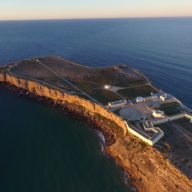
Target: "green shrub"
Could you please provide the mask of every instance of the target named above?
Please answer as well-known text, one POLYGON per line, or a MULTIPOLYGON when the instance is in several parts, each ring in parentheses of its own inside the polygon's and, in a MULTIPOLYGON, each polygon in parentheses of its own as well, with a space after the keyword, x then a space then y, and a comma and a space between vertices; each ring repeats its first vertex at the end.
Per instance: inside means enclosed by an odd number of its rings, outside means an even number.
POLYGON ((158 110, 164 111, 165 115, 169 116, 171 115, 175 115, 181 112, 180 105, 180 104, 176 102, 173 102, 169 103, 165 103, 161 104, 158 108, 158 110))

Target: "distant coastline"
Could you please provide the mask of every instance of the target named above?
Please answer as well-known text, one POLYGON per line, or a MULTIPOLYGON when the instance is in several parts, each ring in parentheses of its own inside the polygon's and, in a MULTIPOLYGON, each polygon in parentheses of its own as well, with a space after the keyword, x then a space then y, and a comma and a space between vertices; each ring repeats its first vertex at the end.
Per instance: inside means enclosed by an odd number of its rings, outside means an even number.
POLYGON ((70 20, 68 21, 79 20, 108 20, 129 19, 163 19, 161 18, 169 19, 190 18, 191 20, 192 16, 188 15, 190 16, 185 15, 187 16, 152 16, 140 17, 142 16, 134 17, 101 17, 79 18, 50 18, 34 19, 0 19, 0 22, 19 21, 65 21, 66 19, 66 21, 70 20))

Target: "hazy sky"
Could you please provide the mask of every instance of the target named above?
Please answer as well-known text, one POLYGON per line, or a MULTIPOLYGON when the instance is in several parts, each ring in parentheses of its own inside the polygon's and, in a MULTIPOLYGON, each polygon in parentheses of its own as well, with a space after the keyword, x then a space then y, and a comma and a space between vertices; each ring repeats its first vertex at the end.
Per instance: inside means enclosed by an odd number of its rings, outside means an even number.
POLYGON ((178 16, 192 16, 192 0, 0 0, 0 20, 31 19, 51 19, 74 18, 93 18, 116 17, 139 17, 178 16))

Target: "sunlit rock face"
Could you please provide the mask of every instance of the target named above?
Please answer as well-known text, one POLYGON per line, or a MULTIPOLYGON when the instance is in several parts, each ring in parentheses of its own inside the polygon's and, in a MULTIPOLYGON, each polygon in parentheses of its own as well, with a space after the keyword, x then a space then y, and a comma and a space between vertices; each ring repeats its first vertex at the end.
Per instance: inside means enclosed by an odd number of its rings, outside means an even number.
POLYGON ((97 104, 76 96, 65 93, 55 89, 50 88, 36 81, 24 79, 13 75, 10 75, 9 72, 0 73, 0 81, 9 84, 14 85, 15 87, 23 89, 28 92, 37 96, 49 98, 50 99, 57 103, 65 104, 66 103, 72 106, 74 105, 83 107, 86 115, 96 117, 97 113, 106 119, 96 119, 97 123, 101 126, 105 136, 108 135, 113 135, 111 127, 107 120, 111 120, 122 129, 122 136, 118 137, 110 143, 110 146, 106 147, 106 150, 110 156, 114 158, 124 169, 129 175, 130 179, 130 183, 136 187, 138 191, 147 192, 153 192, 157 191, 164 192, 170 191, 171 192, 192 191, 192 185, 190 180, 183 174, 179 170, 174 167, 172 163, 165 158, 160 152, 144 143, 140 140, 127 132, 127 129, 124 123, 124 120, 97 104), (123 137, 126 135, 127 133, 127 137, 123 137))
POLYGON ((125 136, 127 132, 127 129, 125 125, 124 120, 112 113, 97 104, 96 104, 84 99, 77 96, 72 95, 65 93, 61 93, 60 91, 51 89, 37 82, 23 79, 13 76, 7 73, 4 79, 3 78, 1 79, 7 81, 5 82, 11 84, 19 88, 25 89, 26 90, 36 95, 49 98, 55 101, 55 103, 60 102, 65 102, 78 105, 84 107, 88 113, 92 114, 93 113, 97 113, 104 117, 113 121, 120 127, 121 127, 125 136))

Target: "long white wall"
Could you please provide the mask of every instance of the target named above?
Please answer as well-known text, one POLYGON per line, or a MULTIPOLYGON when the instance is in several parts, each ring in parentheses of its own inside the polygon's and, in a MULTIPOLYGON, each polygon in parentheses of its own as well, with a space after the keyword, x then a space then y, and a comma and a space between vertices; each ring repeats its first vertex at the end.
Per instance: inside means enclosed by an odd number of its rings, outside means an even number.
POLYGON ((159 128, 153 128, 157 131, 156 134, 152 137, 146 136, 146 137, 139 133, 140 132, 133 129, 134 128, 129 127, 128 123, 125 121, 125 124, 129 132, 131 133, 142 140, 143 141, 152 146, 156 143, 164 136, 164 132, 159 128))
POLYGON ((183 118, 186 117, 184 118, 192 119, 192 115, 191 115, 187 113, 183 113, 176 115, 172 116, 162 119, 158 120, 154 120, 152 121, 153 125, 156 125, 169 122, 170 121, 171 121, 183 118))

